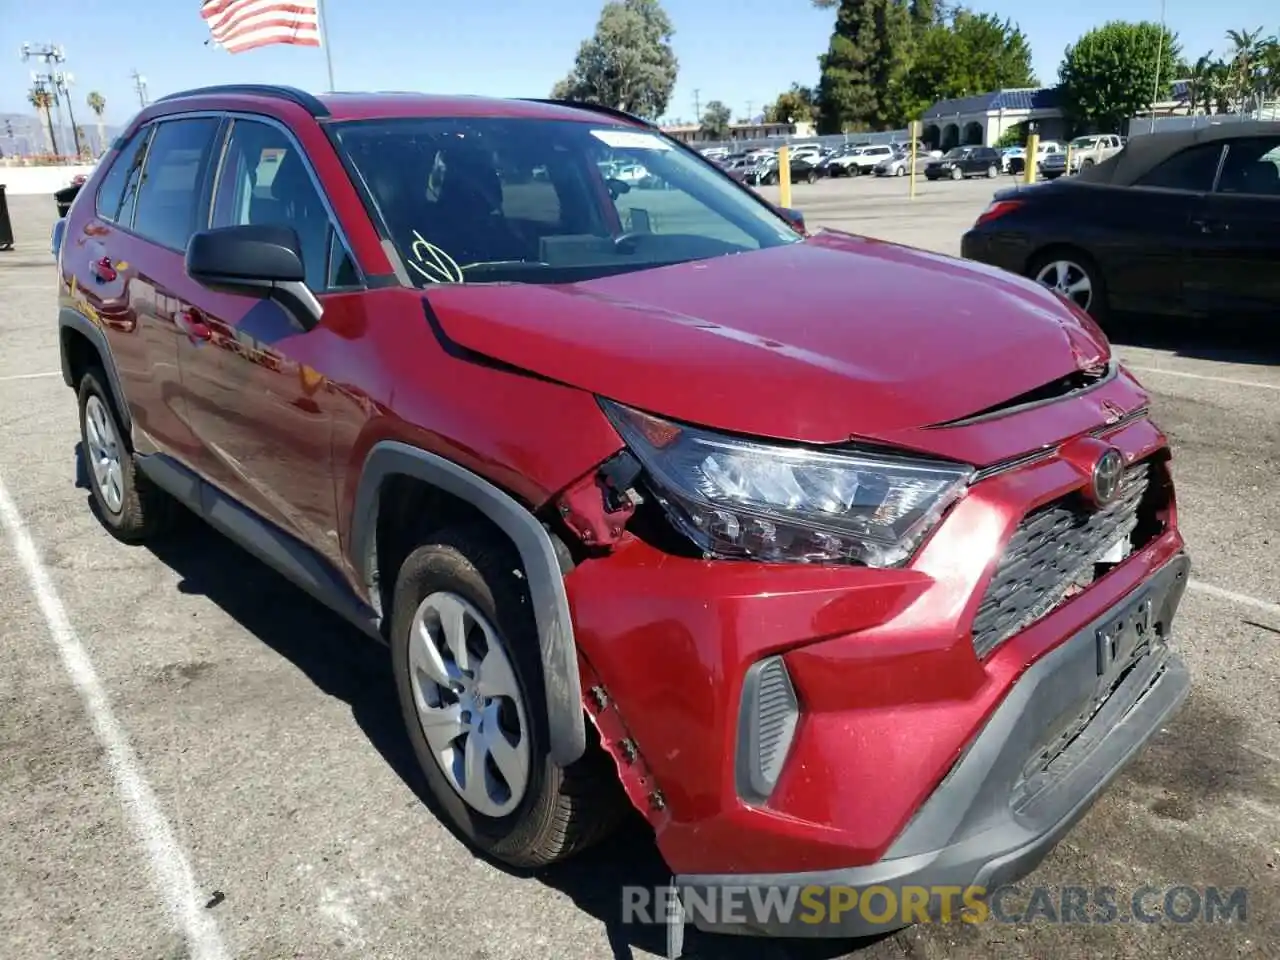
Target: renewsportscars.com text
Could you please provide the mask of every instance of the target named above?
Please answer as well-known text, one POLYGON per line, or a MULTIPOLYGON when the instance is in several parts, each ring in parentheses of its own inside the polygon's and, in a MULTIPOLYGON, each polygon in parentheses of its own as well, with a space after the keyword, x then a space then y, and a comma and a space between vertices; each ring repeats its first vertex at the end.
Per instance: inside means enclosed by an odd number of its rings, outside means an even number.
POLYGON ((687 922, 698 920, 713 925, 756 923, 838 924, 852 914, 873 925, 940 923, 1079 924, 1142 923, 1242 923, 1247 921, 1247 890, 1243 888, 1144 885, 1128 890, 1105 886, 1069 886, 1053 887, 1008 885, 994 888, 949 886, 891 888, 877 885, 861 889, 846 886, 673 888, 623 887, 623 922, 628 923, 668 923, 682 918, 687 922))

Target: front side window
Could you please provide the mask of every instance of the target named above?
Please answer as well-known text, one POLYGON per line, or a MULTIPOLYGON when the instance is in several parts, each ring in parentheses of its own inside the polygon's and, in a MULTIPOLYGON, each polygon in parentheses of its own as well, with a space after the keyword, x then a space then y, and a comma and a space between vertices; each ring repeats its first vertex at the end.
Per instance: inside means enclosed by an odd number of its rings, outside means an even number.
POLYGON ((406 118, 334 124, 336 142, 417 284, 503 282, 552 283, 576 281, 799 242, 801 238, 785 222, 718 171, 653 132, 615 124, 521 118, 406 118))
POLYGON ((157 243, 175 250, 183 250, 195 228, 197 210, 200 206, 201 176, 219 124, 216 118, 200 117, 165 121, 158 124, 149 149, 137 195, 133 226, 136 232, 157 243))
POLYGON ((272 224, 292 227, 297 233, 303 256, 307 286, 316 292, 326 289, 342 265, 329 266, 330 220, 297 146, 282 130, 270 124, 236 118, 233 124, 219 177, 212 213, 212 226, 219 227, 253 224, 272 224))
POLYGON ((1244 194, 1275 197, 1280 195, 1280 136, 1232 139, 1228 143, 1228 151, 1223 164, 1217 190, 1222 193, 1244 194))
POLYGON ((1212 190, 1223 149, 1221 143, 1206 143, 1185 148, 1157 165, 1136 181, 1136 186, 1196 192, 1207 192, 1212 190))

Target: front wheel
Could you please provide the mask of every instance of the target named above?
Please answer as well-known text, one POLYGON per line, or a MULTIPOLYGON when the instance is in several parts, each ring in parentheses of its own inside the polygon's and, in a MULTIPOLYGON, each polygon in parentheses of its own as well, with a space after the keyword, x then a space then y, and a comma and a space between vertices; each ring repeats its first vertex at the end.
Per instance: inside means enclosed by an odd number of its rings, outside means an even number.
POLYGON ((600 839, 620 821, 621 788, 606 754, 597 746, 566 770, 551 761, 539 640, 530 597, 518 554, 500 532, 481 523, 443 531, 412 552, 402 565, 395 587, 391 638, 394 674, 402 716, 415 754, 433 796, 453 826, 480 851, 511 866, 528 868, 563 860, 600 839))
POLYGON ((815 183, 817 179, 816 171, 811 170, 807 172, 805 179, 807 181, 805 182, 811 185, 815 183))
POLYGON ((958 167, 954 167, 951 173, 951 179, 955 181, 963 179, 964 175, 963 171, 958 167))
POLYGON ((992 165, 988 167, 986 175, 988 179, 995 179, 998 175, 998 170, 996 166, 992 165))

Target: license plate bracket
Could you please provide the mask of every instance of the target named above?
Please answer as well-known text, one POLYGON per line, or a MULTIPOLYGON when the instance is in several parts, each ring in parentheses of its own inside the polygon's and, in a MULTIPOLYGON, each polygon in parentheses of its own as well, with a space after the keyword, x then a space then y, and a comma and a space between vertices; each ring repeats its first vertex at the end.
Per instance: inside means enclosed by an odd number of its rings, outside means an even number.
POLYGON ((1105 689, 1127 669, 1147 645, 1155 640, 1159 631, 1152 597, 1149 593, 1136 601, 1129 603, 1123 610, 1096 630, 1097 670, 1100 686, 1105 689))

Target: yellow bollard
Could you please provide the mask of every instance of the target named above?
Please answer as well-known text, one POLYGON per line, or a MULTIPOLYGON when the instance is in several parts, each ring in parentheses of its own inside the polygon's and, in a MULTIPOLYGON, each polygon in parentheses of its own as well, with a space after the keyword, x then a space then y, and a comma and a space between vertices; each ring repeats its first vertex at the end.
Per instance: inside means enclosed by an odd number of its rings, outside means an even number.
POLYGON ((1071 169, 1072 149, 1069 141, 1068 142, 1065 159, 1064 175, 1071 175, 1071 169))
POLYGON ((910 180, 909 189, 909 198, 914 200, 916 193, 917 142, 920 135, 920 121, 912 121, 909 126, 910 147, 909 176, 910 180))
POLYGON ((778 149, 778 179, 780 196, 779 203, 782 208, 791 208, 791 188, 789 154, 789 148, 786 144, 778 149))
POLYGON ((1028 137, 1025 149, 1025 164, 1024 177, 1025 183, 1030 184, 1034 183, 1036 179, 1036 160, 1039 144, 1039 135, 1032 132, 1028 137))

